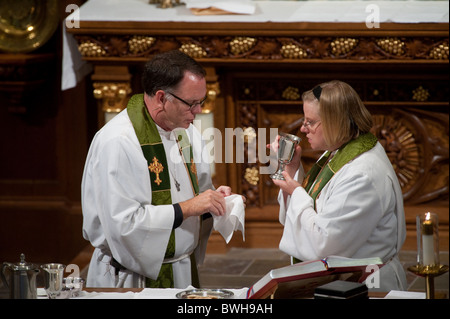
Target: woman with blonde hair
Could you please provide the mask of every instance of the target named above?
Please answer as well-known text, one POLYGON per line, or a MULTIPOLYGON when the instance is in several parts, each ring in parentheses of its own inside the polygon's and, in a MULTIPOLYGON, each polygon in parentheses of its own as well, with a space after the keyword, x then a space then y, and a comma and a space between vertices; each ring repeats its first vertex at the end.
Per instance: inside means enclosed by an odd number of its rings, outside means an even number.
MULTIPOLYGON (((301 164, 302 149, 297 145, 292 162, 288 165, 283 173, 285 180, 272 180, 280 188, 279 199, 280 207, 279 220, 284 226, 283 236, 280 242, 280 249, 293 257, 294 262, 321 259, 331 255, 335 255, 352 258, 380 257, 385 265, 380 270, 380 286, 378 290, 385 291, 406 289, 406 277, 398 256, 406 235, 402 192, 396 175, 384 149, 370 130, 372 126, 372 117, 353 88, 346 83, 339 81, 331 81, 317 86, 302 95, 303 102, 304 120, 301 128, 313 150, 325 151, 306 175, 301 164)), ((278 147, 278 138, 270 145, 275 151, 278 147)))

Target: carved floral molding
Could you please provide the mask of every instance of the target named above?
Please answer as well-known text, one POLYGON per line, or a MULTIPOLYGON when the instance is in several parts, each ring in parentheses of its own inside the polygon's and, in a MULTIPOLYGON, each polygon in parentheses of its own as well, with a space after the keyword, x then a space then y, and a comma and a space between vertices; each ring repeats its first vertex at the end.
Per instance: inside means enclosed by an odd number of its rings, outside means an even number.
POLYGON ((374 60, 449 60, 449 39, 444 37, 360 37, 356 38, 342 37, 256 37, 210 36, 186 37, 171 37, 165 36, 157 37, 137 35, 76 35, 80 52, 85 59, 102 57, 139 58, 147 58, 154 54, 174 49, 180 49, 195 58, 202 59, 245 59, 268 60, 281 60, 285 59, 296 60, 323 59, 374 60))

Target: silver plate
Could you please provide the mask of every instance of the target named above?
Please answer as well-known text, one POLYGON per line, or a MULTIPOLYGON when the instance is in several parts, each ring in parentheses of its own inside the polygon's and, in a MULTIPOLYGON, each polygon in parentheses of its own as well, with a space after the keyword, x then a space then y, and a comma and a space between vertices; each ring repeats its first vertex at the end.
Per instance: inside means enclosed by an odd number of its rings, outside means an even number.
POLYGON ((176 296, 179 299, 228 299, 233 298, 234 294, 233 292, 227 290, 217 289, 189 289, 191 290, 187 290, 177 293, 176 296))

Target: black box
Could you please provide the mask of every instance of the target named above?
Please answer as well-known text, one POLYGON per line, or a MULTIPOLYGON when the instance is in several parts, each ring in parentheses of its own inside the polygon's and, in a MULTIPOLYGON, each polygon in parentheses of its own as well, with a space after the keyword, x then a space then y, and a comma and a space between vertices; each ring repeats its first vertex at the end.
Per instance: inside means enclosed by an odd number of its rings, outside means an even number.
POLYGON ((368 290, 367 286, 363 283, 337 280, 320 286, 316 287, 314 293, 314 298, 317 299, 368 299, 368 290))

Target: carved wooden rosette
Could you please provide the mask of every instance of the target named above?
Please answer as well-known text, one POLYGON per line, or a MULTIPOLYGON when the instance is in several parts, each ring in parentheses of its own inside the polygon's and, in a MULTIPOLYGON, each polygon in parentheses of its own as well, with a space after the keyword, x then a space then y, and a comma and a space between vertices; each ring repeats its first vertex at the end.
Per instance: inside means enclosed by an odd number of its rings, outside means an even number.
POLYGON ((372 130, 384 147, 398 177, 404 196, 404 200, 411 204, 418 204, 441 198, 448 197, 448 172, 449 165, 448 133, 449 118, 445 115, 432 112, 413 109, 401 109, 395 108, 388 114, 378 114, 374 116, 375 124, 372 130))

